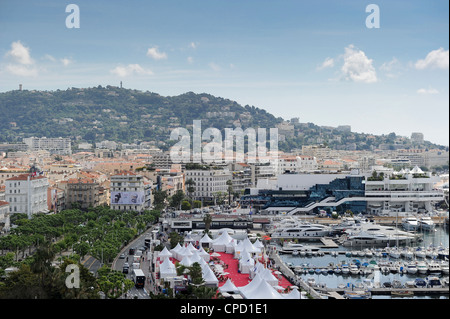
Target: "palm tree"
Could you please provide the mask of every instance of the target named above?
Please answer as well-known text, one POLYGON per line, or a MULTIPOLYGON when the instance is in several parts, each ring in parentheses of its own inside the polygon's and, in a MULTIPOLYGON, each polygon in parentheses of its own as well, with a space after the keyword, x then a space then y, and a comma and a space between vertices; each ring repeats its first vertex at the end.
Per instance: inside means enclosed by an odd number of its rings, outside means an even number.
POLYGON ((226 185, 228 185, 227 192, 228 190, 228 205, 231 205, 231 192, 233 192, 233 189, 232 184, 233 186, 232 180, 227 180, 226 185))
POLYGON ((193 178, 189 178, 186 182, 187 187, 186 189, 189 195, 192 201, 192 193, 196 192, 195 191, 195 182, 191 179, 193 178))

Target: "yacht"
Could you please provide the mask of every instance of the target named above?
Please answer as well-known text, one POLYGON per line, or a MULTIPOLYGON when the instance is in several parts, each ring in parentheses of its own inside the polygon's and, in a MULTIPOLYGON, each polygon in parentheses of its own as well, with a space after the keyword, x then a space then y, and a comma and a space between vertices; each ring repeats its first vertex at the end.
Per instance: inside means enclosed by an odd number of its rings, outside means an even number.
POLYGON ((331 234, 332 228, 328 226, 319 224, 303 223, 299 223, 294 226, 287 227, 283 228, 278 228, 273 231, 271 235, 272 238, 287 238, 308 239, 316 239, 327 236, 331 234))
POLYGON ((449 275, 449 262, 447 261, 442 261, 440 265, 442 274, 445 275, 449 275))
POLYGON ((392 258, 395 258, 396 259, 400 258, 401 254, 400 250, 396 247, 392 248, 389 252, 389 256, 392 258))
POLYGON ((368 246, 372 247, 379 246, 392 246, 410 243, 418 238, 418 235, 409 233, 405 231, 403 231, 391 226, 384 226, 371 223, 361 223, 359 229, 352 231, 346 231, 347 235, 343 235, 341 239, 341 244, 344 246, 355 246, 353 247, 368 246))
POLYGON ((407 231, 414 231, 418 229, 419 227, 419 223, 416 217, 406 217, 402 219, 402 227, 407 231))
POLYGON ((341 272, 344 276, 345 275, 349 274, 350 270, 349 266, 347 264, 343 264, 341 268, 341 272))
POLYGON ((431 231, 435 230, 435 225, 433 221, 430 216, 422 216, 419 220, 419 224, 421 229, 425 231, 431 231))
POLYGON ((442 288, 442 283, 440 279, 438 277, 434 276, 430 276, 426 278, 427 286, 427 287, 436 288, 442 288))
POLYGON ((291 242, 284 244, 282 248, 279 251, 279 253, 290 254, 296 255, 302 253, 302 255, 306 255, 307 252, 319 251, 320 248, 314 246, 310 246, 291 242))
POLYGON ((418 270, 416 263, 412 262, 406 265, 406 270, 408 274, 415 274, 419 271, 418 270))
POLYGON ((360 272, 360 270, 357 265, 352 263, 349 268, 351 274, 354 275, 358 275, 360 272))
POLYGON ((426 254, 425 249, 421 248, 418 248, 415 252, 414 254, 416 258, 424 259, 426 258, 426 254))
POLYGON ((428 266, 426 262, 424 261, 420 261, 418 262, 417 263, 417 270, 419 274, 427 274, 428 272, 428 266))
POLYGON ((354 218, 350 217, 344 217, 342 220, 342 222, 338 224, 333 226, 332 229, 333 233, 340 233, 344 232, 348 230, 355 229, 358 227, 358 224, 354 218))
POLYGON ((441 274, 441 266, 438 262, 434 261, 432 261, 428 263, 428 270, 430 274, 441 274))

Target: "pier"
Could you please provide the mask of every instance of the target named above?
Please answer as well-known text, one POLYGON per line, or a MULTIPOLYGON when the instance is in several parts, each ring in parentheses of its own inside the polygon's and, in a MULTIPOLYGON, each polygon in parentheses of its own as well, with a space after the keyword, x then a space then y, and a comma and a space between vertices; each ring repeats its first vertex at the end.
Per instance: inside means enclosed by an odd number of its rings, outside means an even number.
MULTIPOLYGON (((401 294, 405 292, 409 292, 411 297, 411 295, 449 295, 449 287, 445 288, 371 288, 369 289, 372 295, 394 295, 401 296, 401 294)), ((318 287, 314 287, 316 290, 336 298, 336 294, 340 295, 344 294, 344 289, 336 288, 318 287)), ((359 290, 356 287, 355 290, 359 290)))

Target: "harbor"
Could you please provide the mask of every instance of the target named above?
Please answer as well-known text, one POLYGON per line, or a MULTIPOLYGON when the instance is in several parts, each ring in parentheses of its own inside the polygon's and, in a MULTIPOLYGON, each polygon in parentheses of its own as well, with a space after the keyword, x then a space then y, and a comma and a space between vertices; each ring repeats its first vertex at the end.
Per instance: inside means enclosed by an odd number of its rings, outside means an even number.
POLYGON ((279 266, 280 271, 291 270, 284 275, 293 278, 294 283, 310 293, 312 298, 329 299, 386 299, 393 298, 448 299, 449 295, 448 251, 449 241, 448 228, 438 223, 432 231, 423 231, 416 234, 417 240, 406 245, 399 246, 375 247, 365 246, 355 247, 343 246, 338 237, 320 237, 315 240, 275 240, 276 262, 284 266, 279 266), (356 291, 356 296, 350 294, 356 291))

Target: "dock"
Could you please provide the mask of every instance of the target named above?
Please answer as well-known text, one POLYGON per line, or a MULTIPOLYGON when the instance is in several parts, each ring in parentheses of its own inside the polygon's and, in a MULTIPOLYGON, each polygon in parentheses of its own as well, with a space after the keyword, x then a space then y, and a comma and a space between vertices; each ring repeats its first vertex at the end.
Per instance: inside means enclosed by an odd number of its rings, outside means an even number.
POLYGON ((331 239, 330 238, 322 237, 320 240, 324 246, 319 247, 322 248, 338 248, 339 246, 338 244, 331 239))
MULTIPOLYGON (((449 295, 449 290, 448 286, 443 288, 370 288, 371 295, 392 295, 396 293, 401 293, 406 291, 411 293, 413 295, 449 295)), ((314 289, 332 297, 336 297, 336 294, 340 295, 344 294, 344 289, 335 288, 319 287, 314 287, 314 289)), ((338 298, 341 299, 343 298, 338 298)))

